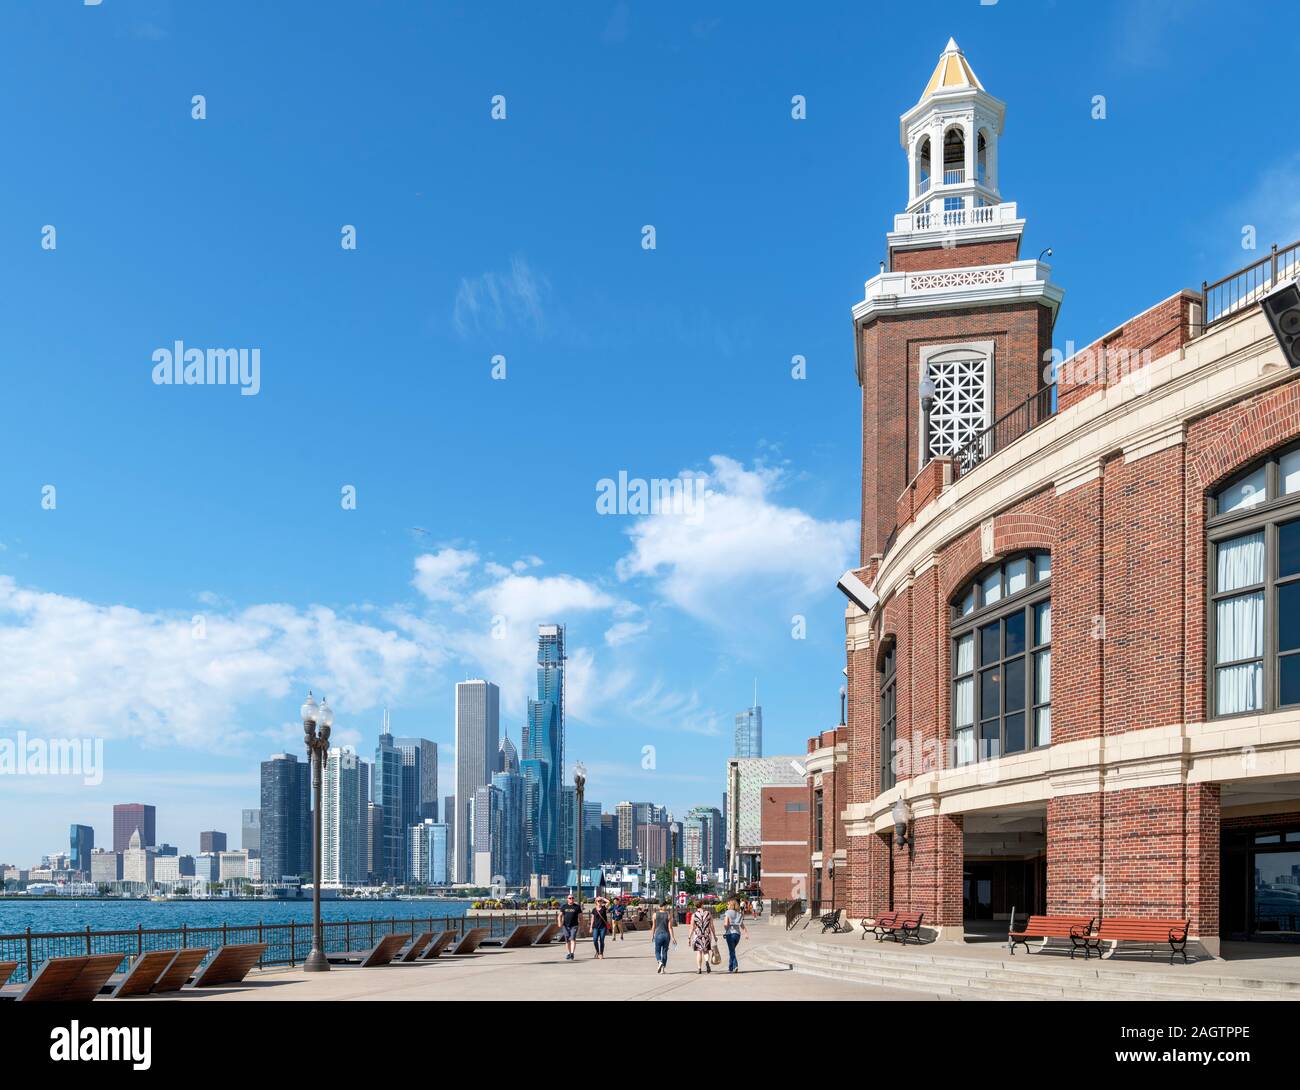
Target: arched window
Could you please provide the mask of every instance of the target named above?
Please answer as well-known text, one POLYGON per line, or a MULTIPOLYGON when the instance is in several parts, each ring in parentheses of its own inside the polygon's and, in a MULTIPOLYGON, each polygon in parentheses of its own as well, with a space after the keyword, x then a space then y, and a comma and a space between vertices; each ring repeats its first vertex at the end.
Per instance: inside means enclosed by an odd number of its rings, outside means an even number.
POLYGON ((943 148, 943 184, 959 184, 965 181, 965 132, 960 126, 952 126, 944 133, 943 148))
POLYGON ((931 164, 931 142, 929 137, 925 136, 918 141, 916 152, 916 197, 928 192, 930 186, 931 164))
POLYGON ((1300 445, 1281 450, 1228 482, 1208 498, 1209 578, 1209 712, 1214 716, 1254 713, 1300 704, 1300 445))
POLYGON ((986 570, 959 593, 952 606, 951 641, 951 715, 955 765, 964 765, 1051 744, 1051 652, 1050 553, 1029 552, 1008 559, 986 570))
POLYGON ((883 650, 880 661, 880 746, 879 757, 881 777, 879 788, 883 791, 895 786, 896 779, 893 761, 897 726, 896 671, 896 644, 891 641, 883 650))
POLYGON ((992 424, 992 384, 994 341, 983 341, 923 348, 921 352, 921 367, 934 385, 934 394, 928 415, 921 417, 921 466, 932 458, 954 455, 992 424))
POLYGON ((988 143, 985 129, 980 129, 977 135, 976 148, 976 183, 988 185, 988 143))

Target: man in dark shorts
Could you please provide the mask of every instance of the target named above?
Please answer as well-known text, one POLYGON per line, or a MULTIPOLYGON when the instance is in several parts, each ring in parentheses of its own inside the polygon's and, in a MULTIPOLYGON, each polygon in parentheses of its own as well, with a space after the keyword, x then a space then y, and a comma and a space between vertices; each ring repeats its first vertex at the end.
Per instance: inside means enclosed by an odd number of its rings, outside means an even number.
POLYGON ((624 905, 621 900, 617 900, 613 903, 611 911, 613 927, 613 936, 621 941, 624 936, 624 919, 626 910, 624 905))
POLYGON ((559 910, 557 916, 557 923, 561 926, 567 949, 565 960, 575 960, 575 953, 582 914, 582 909, 571 892, 567 898, 566 902, 559 910))

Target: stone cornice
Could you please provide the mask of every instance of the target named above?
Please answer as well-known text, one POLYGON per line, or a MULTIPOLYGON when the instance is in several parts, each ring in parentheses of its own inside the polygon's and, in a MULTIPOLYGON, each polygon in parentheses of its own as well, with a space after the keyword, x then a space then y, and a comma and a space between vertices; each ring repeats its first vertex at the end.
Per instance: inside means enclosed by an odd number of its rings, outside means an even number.
POLYGON ((843 812, 849 836, 885 832, 894 825, 890 811, 897 798, 907 799, 914 817, 1003 809, 1064 796, 1193 783, 1242 782, 1300 775, 1300 710, 1164 726, 1052 745, 1048 748, 973 765, 941 770, 908 779, 868 803, 848 806, 843 812))

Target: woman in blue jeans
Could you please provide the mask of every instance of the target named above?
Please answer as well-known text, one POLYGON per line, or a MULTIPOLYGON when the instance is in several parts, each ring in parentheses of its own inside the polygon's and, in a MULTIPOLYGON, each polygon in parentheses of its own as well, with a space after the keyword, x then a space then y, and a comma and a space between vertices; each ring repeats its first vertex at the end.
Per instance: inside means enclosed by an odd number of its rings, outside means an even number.
POLYGON ((737 899, 733 897, 729 902, 728 909, 723 915, 724 931, 724 936, 728 949, 729 959, 728 972, 733 973, 739 970, 738 960, 736 956, 736 949, 743 933, 747 937, 747 929, 737 899))
POLYGON ((671 911, 667 901, 661 901, 655 911, 653 919, 653 937, 655 956, 657 963, 657 974, 666 972, 667 960, 670 943, 675 945, 675 939, 674 928, 671 911))
POLYGON ((604 960, 605 942, 609 927, 608 901, 602 897, 597 897, 592 914, 592 921, 591 930, 596 959, 604 960))

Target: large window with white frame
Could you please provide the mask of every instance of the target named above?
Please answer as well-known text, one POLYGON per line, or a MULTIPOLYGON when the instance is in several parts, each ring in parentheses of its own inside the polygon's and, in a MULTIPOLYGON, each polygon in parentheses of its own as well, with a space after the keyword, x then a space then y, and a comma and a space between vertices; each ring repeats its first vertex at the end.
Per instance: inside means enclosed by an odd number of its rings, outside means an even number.
POLYGON ((1209 674, 1208 711, 1213 717, 1255 713, 1300 705, 1300 445, 1292 445, 1239 474, 1207 498, 1207 518, 1209 605, 1207 649, 1209 674))
POLYGON ((954 598, 951 619, 951 714, 954 763, 961 766, 1051 744, 1051 560, 1049 552, 1037 551, 1016 555, 986 569, 954 598))

